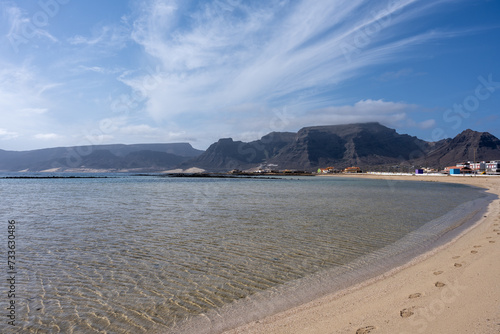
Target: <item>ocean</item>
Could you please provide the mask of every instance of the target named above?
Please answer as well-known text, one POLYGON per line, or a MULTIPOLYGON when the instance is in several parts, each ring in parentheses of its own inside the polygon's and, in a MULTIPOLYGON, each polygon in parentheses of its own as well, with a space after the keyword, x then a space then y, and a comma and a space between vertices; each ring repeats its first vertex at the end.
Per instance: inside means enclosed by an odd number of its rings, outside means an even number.
POLYGON ((15 298, 7 297, 11 286, 7 267, 3 265, 0 305, 4 315, 0 320, 0 333, 214 333, 302 303, 377 275, 451 239, 471 224, 482 212, 492 197, 480 189, 456 184, 329 177, 231 178, 203 178, 161 177, 157 175, 99 174, 97 178, 0 178, 1 205, 0 210, 0 248, 6 264, 8 254, 9 222, 15 221, 15 298), (13 299, 15 303, 15 326, 9 323, 8 308, 13 299))

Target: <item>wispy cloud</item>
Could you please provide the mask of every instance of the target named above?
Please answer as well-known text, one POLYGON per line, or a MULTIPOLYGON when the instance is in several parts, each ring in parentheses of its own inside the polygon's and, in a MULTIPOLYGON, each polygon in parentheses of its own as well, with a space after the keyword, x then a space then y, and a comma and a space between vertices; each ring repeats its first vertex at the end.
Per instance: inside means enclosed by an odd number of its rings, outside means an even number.
POLYGON ((119 49, 125 47, 127 43, 130 39, 129 33, 129 29, 125 26, 119 23, 114 25, 102 26, 98 27, 100 28, 95 28, 91 36, 90 37, 79 35, 74 36, 68 39, 68 42, 73 45, 81 46, 96 47, 103 47, 107 49, 119 49))
POLYGON ((39 40, 48 41, 55 43, 59 40, 49 32, 45 27, 48 23, 44 22, 33 22, 33 17, 31 17, 21 8, 10 2, 0 2, 0 8, 6 21, 9 26, 8 32, 6 36, 10 43, 12 48, 17 52, 21 46, 31 41, 39 40))
POLYGON ((96 142, 191 141, 197 138, 200 149, 222 136, 240 137, 249 140, 272 131, 297 131, 301 126, 369 121, 379 121, 387 125, 423 129, 435 126, 439 116, 420 113, 425 108, 441 107, 421 100, 417 93, 394 92, 393 80, 408 84, 408 79, 427 71, 426 80, 434 75, 417 61, 456 50, 432 47, 444 41, 493 31, 492 20, 482 26, 455 24, 453 11, 457 10, 464 16, 467 1, 451 0, 422 1, 412 0, 383 1, 351 0, 322 1, 284 0, 255 1, 225 0, 202 1, 162 0, 131 1, 127 3, 69 2, 42 24, 34 25, 33 19, 44 15, 39 1, 29 4, 0 0, 1 21, 0 26, 1 44, 8 52, 0 54, 0 111, 3 132, 34 140, 37 135, 45 135, 45 144, 84 139, 91 133, 96 142), (24 37, 28 31, 30 45, 18 44, 20 52, 12 52, 12 37, 24 37), (110 127, 101 125, 112 119, 110 127), (93 6, 103 11, 92 13, 93 6), (286 109, 286 117, 279 113, 286 109))
POLYGON ((228 2, 217 2, 201 5, 186 19, 182 4, 172 1, 150 1, 145 3, 139 16, 135 19, 132 37, 161 65, 161 83, 152 89, 146 90, 140 87, 141 77, 126 81, 131 88, 146 92, 146 111, 157 120, 167 119, 183 113, 195 112, 210 113, 225 108, 237 109, 240 104, 258 104, 267 108, 279 106, 281 100, 292 98, 306 110, 339 104, 334 94, 326 101, 323 93, 335 91, 335 85, 362 74, 364 69, 374 65, 397 60, 401 53, 410 51, 413 47, 437 39, 450 37, 454 32, 425 31, 408 36, 398 32, 398 27, 425 14, 444 1, 436 1, 434 5, 421 5, 415 1, 388 2, 382 5, 360 0, 353 1, 315 2, 313 7, 310 2, 270 1, 256 5, 252 3, 234 1, 228 2), (341 43, 350 43, 356 48, 355 59, 348 59, 341 43), (362 32, 368 37, 362 46, 356 46, 356 37, 362 32), (181 19, 187 21, 179 25, 181 19))
POLYGON ((37 133, 39 127, 44 126, 49 122, 48 114, 51 106, 50 100, 46 98, 46 93, 57 85, 40 79, 36 70, 27 65, 19 67, 4 64, 0 68, 0 116, 2 120, 3 134, 1 138, 9 138, 16 134, 16 136, 27 135, 31 133, 37 133))
POLYGON ((409 76, 413 74, 413 69, 409 68, 405 68, 397 71, 389 71, 384 73, 376 79, 383 82, 400 79, 398 78, 409 76))

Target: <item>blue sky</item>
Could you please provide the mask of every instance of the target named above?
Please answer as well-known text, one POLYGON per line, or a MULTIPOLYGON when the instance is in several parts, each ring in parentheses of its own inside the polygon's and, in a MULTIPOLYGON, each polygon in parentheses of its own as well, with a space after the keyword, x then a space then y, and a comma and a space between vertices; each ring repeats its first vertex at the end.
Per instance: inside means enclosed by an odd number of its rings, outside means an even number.
POLYGON ((467 128, 489 132, 500 138, 500 1, 490 0, 375 1, 361 0, 266 0, 250 1, 228 0, 202 1, 177 0, 125 1, 28 0, 0 1, 0 149, 23 150, 58 146, 91 145, 115 143, 188 142, 202 150, 223 136, 248 142, 273 131, 296 131, 305 126, 377 121, 398 131, 432 141, 454 136, 467 128))

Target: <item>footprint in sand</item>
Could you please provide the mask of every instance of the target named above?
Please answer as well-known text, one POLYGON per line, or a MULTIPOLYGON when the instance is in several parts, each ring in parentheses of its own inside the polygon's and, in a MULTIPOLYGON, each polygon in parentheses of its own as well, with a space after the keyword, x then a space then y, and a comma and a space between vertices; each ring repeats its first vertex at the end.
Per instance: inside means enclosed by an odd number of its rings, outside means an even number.
POLYGON ((439 281, 435 283, 435 286, 438 287, 444 287, 446 284, 442 282, 439 282, 439 281))
POLYGON ((479 245, 476 245, 472 247, 476 248, 480 248, 483 246, 479 245))
POLYGON ((410 295, 409 296, 408 298, 410 299, 413 299, 421 297, 423 295, 420 293, 415 293, 410 295))
POLYGON ((495 243, 495 241, 490 240, 489 243, 495 243))
POLYGON ((367 334, 369 333, 377 327, 371 326, 366 326, 368 327, 359 328, 356 332, 356 334, 367 334))
POLYGON ((471 252, 472 254, 476 254, 479 252, 475 250, 472 250, 471 252))
POLYGON ((459 256, 456 256, 452 257, 452 259, 457 259, 461 257, 459 256))
POLYGON ((437 271, 433 273, 435 275, 439 275, 443 273, 443 271, 437 271))
POLYGON ((458 263, 455 263, 454 266, 457 267, 462 267, 462 264, 458 263))
POLYGON ((400 316, 403 318, 407 318, 413 315, 415 313, 410 309, 404 309, 400 311, 400 316))

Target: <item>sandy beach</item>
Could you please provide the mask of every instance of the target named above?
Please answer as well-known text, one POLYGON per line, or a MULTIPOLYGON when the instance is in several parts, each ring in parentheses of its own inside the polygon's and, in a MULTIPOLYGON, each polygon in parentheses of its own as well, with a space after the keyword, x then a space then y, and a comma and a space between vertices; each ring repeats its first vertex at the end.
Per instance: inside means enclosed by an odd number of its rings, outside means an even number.
MULTIPOLYGON (((500 333, 500 200, 497 199, 489 205, 487 213, 470 229, 448 244, 421 256, 404 266, 344 291, 326 296, 311 302, 225 332, 225 334, 276 333, 286 334, 301 333, 313 334, 354 333, 494 333, 500 333)), ((359 175, 358 177, 405 180, 413 180, 421 182, 451 182, 467 184, 487 188, 489 192, 500 195, 500 177, 471 176, 391 176, 359 175)))

